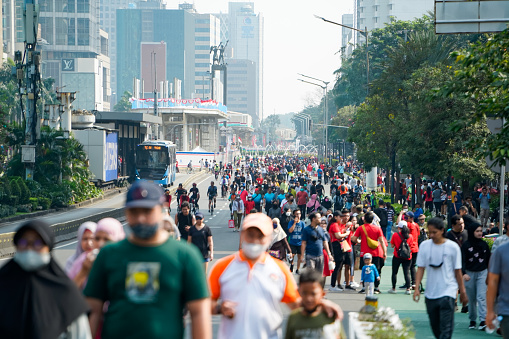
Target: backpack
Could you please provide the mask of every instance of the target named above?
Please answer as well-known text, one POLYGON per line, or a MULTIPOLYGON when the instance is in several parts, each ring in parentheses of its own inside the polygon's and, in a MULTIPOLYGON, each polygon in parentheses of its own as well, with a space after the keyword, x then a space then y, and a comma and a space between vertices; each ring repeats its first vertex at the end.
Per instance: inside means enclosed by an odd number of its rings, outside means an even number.
POLYGON ((411 257, 411 252, 410 247, 406 239, 404 239, 398 232, 399 237, 401 238, 402 242, 400 246, 397 251, 397 254, 400 259, 409 260, 411 257))
POLYGON ((428 239, 428 235, 427 235, 425 230, 422 228, 421 227, 420 232, 418 239, 418 245, 419 245, 424 241, 428 239))

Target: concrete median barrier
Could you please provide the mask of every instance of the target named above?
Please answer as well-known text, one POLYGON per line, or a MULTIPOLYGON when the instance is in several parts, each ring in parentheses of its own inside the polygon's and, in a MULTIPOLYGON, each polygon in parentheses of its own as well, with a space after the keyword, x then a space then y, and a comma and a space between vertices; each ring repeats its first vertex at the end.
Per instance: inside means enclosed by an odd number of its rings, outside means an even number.
MULTIPOLYGON (((79 226, 86 221, 92 221, 96 222, 104 218, 110 217, 118 219, 124 217, 124 207, 103 212, 86 217, 69 221, 62 223, 51 225, 51 227, 55 235, 56 244, 76 238, 79 226)), ((0 234, 0 258, 12 257, 15 252, 15 247, 13 242, 14 232, 8 233, 0 234)))

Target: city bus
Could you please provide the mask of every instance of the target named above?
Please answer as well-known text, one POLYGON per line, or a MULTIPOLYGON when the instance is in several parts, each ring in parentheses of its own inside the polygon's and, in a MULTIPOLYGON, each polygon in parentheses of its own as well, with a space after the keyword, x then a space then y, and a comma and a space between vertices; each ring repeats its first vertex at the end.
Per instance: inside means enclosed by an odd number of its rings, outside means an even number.
POLYGON ((146 141, 141 144, 137 145, 135 158, 136 174, 136 180, 148 180, 165 187, 173 185, 176 173, 176 146, 172 141, 157 140, 153 141, 146 141))

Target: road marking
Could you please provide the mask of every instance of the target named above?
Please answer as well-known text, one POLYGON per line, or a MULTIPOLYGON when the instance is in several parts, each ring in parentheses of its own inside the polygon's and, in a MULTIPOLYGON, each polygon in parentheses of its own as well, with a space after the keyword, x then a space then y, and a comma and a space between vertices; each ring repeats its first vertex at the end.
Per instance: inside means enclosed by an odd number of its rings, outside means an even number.
POLYGON ((64 247, 77 243, 79 241, 75 241, 62 245, 54 247, 54 249, 58 249, 64 247))

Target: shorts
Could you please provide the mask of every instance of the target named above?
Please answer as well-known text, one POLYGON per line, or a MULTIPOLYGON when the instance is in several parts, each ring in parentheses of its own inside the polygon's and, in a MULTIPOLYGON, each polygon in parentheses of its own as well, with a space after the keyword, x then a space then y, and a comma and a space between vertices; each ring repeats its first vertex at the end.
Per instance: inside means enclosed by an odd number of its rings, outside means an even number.
POLYGON ((209 258, 204 258, 204 263, 210 262, 212 260, 209 258))
POLYGON ((215 200, 215 196, 209 196, 209 201, 213 200, 214 198, 215 200))
POLYGON ((294 245, 290 244, 290 247, 292 254, 296 254, 300 255, 301 253, 301 246, 299 245, 294 245))
POLYGON ((352 252, 344 252, 343 266, 344 265, 352 266, 352 252))

